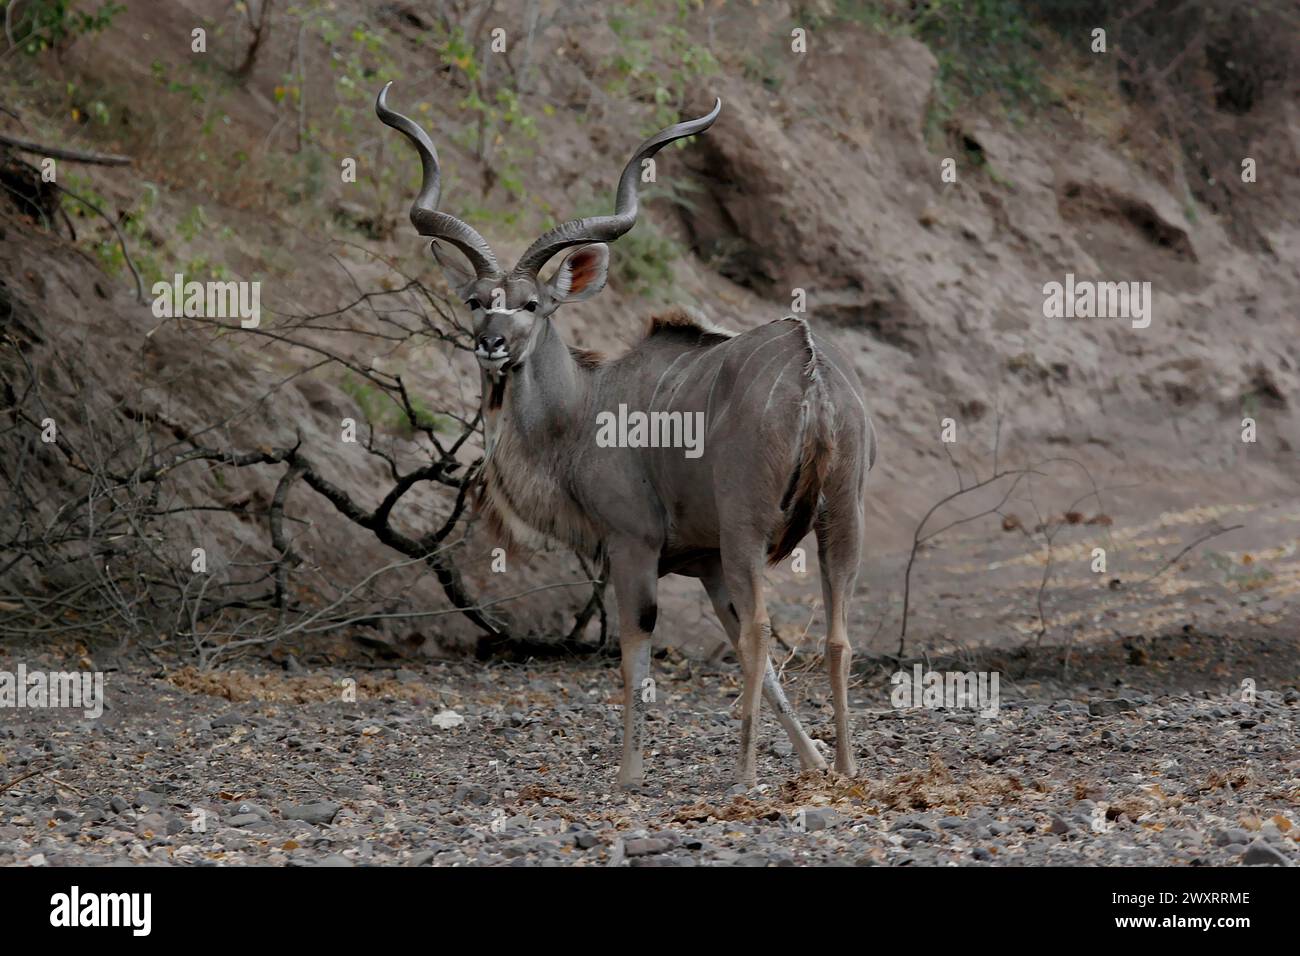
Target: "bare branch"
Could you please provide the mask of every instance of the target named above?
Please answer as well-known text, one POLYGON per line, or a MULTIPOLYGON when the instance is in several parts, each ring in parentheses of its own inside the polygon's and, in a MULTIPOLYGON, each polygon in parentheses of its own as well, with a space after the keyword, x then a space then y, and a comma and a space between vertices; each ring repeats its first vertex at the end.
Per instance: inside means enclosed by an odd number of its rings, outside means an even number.
POLYGON ((0 144, 4 144, 20 151, 51 158, 80 163, 110 166, 122 166, 132 164, 133 158, 121 155, 96 153, 51 146, 17 138, 0 132, 0 144))

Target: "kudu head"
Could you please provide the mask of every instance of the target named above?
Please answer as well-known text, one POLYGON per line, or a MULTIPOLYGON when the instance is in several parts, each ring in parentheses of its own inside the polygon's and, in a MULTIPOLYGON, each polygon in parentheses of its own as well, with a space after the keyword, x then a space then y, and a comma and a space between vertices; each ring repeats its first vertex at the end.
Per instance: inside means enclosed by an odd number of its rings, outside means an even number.
POLYGON ((638 187, 644 163, 670 142, 708 130, 721 112, 720 98, 707 115, 666 128, 643 142, 624 169, 618 184, 614 215, 575 219, 554 227, 531 244, 510 272, 503 271, 489 245, 470 225, 437 209, 440 192, 440 170, 436 151, 428 135, 414 121, 388 108, 386 100, 390 82, 377 97, 376 111, 381 121, 405 134, 420 154, 424 180, 409 215, 419 235, 432 238, 431 247, 453 290, 472 311, 475 353, 481 367, 491 375, 523 366, 551 314, 563 303, 584 300, 598 293, 606 284, 609 256, 608 243, 630 231, 638 214, 638 187), (448 242, 463 254, 469 269, 439 254, 437 240, 448 242), (577 246, 544 281, 540 271, 560 251, 577 246))

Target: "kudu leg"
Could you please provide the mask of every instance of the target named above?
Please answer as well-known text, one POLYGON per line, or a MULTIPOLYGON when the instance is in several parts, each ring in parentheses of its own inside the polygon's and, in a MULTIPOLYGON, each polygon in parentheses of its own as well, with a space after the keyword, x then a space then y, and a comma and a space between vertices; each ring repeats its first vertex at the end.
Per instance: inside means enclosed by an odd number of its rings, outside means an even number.
POLYGON ((830 678, 836 735, 836 752, 834 768, 845 775, 856 775, 857 767, 853 753, 848 696, 852 651, 847 632, 848 606, 858 569, 858 525, 846 520, 832 533, 819 527, 820 560, 824 603, 828 624, 828 631, 825 655, 830 678))
POLYGON ((634 786, 642 781, 646 706, 654 697, 654 688, 650 681, 651 636, 656 622, 657 565, 653 554, 648 562, 611 553, 611 575, 618 607, 621 663, 623 682, 623 747, 618 782, 620 787, 634 786))
POLYGON ((856 774, 857 768, 853 752, 847 691, 851 667, 852 649, 847 637, 847 609, 842 595, 833 594, 827 603, 829 621, 826 656, 831 685, 836 733, 836 753, 834 767, 837 771, 851 776, 856 774))
MULTIPOLYGON (((775 713, 796 752, 802 770, 826 769, 827 764, 814 743, 806 734, 784 692, 770 658, 763 675, 763 697, 775 713)), ((725 585, 720 564, 716 563, 701 579, 717 616, 737 654, 743 671, 743 656, 740 649, 740 623, 725 585)))
POLYGON ((620 787, 629 787, 640 783, 644 778, 643 759, 646 695, 644 691, 645 683, 649 678, 651 641, 648 634, 636 632, 621 621, 620 640, 621 666, 624 685, 623 722, 623 745, 618 781, 620 787))
POLYGON ((764 600, 761 568, 729 567, 724 556, 724 573, 727 589, 738 617, 740 634, 738 648, 743 677, 741 700, 741 737, 737 781, 747 787, 757 783, 756 763, 761 699, 771 640, 771 627, 764 600))

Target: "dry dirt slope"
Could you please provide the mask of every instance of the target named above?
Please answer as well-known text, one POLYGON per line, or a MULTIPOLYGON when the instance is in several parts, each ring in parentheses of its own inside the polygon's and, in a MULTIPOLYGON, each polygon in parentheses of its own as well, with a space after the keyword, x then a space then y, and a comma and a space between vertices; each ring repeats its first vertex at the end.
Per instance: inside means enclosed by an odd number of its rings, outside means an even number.
MULTIPOLYGON (((674 261, 671 293, 719 323, 742 329, 785 313, 793 288, 806 289, 811 317, 856 355, 881 433, 881 459, 869 502, 873 557, 866 585, 873 600, 897 607, 902 547, 923 510, 952 488, 953 475, 938 437, 940 419, 952 417, 959 431, 953 454, 968 468, 988 468, 996 418, 1004 459, 1017 463, 1063 452, 1087 464, 1100 484, 1122 487, 1106 501, 1112 536, 1125 534, 1186 508, 1284 501, 1296 490, 1297 287, 1295 182, 1276 171, 1293 168, 1297 136, 1295 104, 1279 89, 1250 107, 1272 134, 1240 143, 1260 163, 1259 248, 1238 246, 1218 219, 1186 197, 1182 159, 1152 139, 1153 118, 1107 89, 1068 90, 1060 104, 1018 126, 993 107, 961 109, 938 142, 925 136, 937 71, 935 56, 917 40, 841 24, 817 34, 811 55, 766 65, 781 81, 776 90, 744 67, 755 27, 776 37, 788 33, 779 4, 751 16, 723 16, 708 33, 721 70, 684 97, 688 110, 718 91, 727 107, 716 129, 664 164, 669 177, 691 177, 700 190, 689 207, 655 203, 649 217, 693 252, 674 261), (1066 275, 1153 282, 1155 307, 1152 327, 1136 331, 1120 320, 1046 320, 1041 286, 1066 275), (1239 420, 1248 409, 1260 420, 1260 443, 1242 446, 1239 420), (958 182, 942 182, 939 163, 952 152, 958 182)), ((206 106, 184 105, 151 75, 155 60, 183 80, 191 21, 224 15, 217 3, 192 2, 153 11, 131 8, 104 35, 77 42, 64 68, 46 65, 48 89, 30 94, 33 114, 63 86, 60 68, 112 96, 135 90, 138 109, 96 136, 140 148, 138 173, 94 172, 96 185, 129 209, 146 181, 162 188, 150 229, 168 237, 197 202, 209 224, 191 247, 243 277, 263 277, 281 314, 332 306, 362 285, 392 280, 388 266, 355 249, 358 243, 424 275, 432 271, 401 223, 399 202, 381 211, 396 228, 387 238, 357 238, 334 215, 341 187, 323 181, 320 194, 262 215, 256 195, 226 189, 209 166, 184 173, 174 158, 199 155, 198 129, 214 109, 225 110, 223 146, 292 152, 275 91, 295 33, 283 12, 251 77, 206 106), (147 125, 164 112, 168 151, 147 125)), ((185 371, 183 329, 171 344, 144 340, 153 322, 89 267, 13 225, 6 227, 5 285, 51 349, 105 356, 95 376, 111 392, 123 367, 174 371, 160 404, 181 417, 238 409, 245 394, 303 359, 233 339, 209 375, 185 371), (114 301, 96 300, 96 282, 114 301)), ((522 173, 540 202, 564 213, 603 193, 645 117, 645 106, 602 92, 609 52, 621 42, 608 22, 556 19, 544 28, 541 42, 567 54, 543 60, 521 102, 536 118, 543 147, 524 159, 522 173)), ((389 70, 446 144, 452 208, 469 209, 484 171, 455 135, 465 128, 455 70, 429 70, 416 42, 429 25, 373 4, 347 14, 388 31, 389 70)), ((336 377, 323 373, 289 381, 272 405, 238 418, 233 438, 272 441, 300 423, 337 480, 364 500, 377 477, 375 462, 340 454, 331 425, 351 403, 336 377)), ((566 330, 582 345, 617 350, 650 304, 616 287, 565 317, 566 330)), ((295 501, 312 528, 300 541, 324 566, 343 554, 374 564, 385 552, 336 522, 320 501, 295 501)), ((474 372, 468 365, 401 348, 393 354, 422 394, 473 404, 474 372)), ((401 162, 374 128, 343 133, 331 128, 333 145, 352 147, 375 167, 401 162)), ((554 631, 564 599, 549 595, 519 604, 515 619, 523 630, 554 631)), ((333 75, 310 75, 303 92, 325 127, 338 98, 333 75)), ((201 528, 230 553, 263 545, 250 529, 228 523, 201 528)), ((505 250, 522 248, 537 217, 526 215, 520 227, 491 220, 483 229, 505 250)), ((791 621, 812 614, 799 578, 777 572, 791 621)), ((671 587, 667 619, 693 620, 696 595, 671 587)), ((1071 476, 1046 508, 1059 510, 1082 490, 1071 476)), ((540 579, 544 558, 509 582, 511 592, 540 579)), ((328 60, 327 43, 309 30, 310 57, 328 60)), ((480 201, 493 214, 510 205, 499 190, 480 201)), ((227 494, 269 496, 263 478, 227 494)), ((1156 564, 1182 541, 1160 542, 1161 551, 1135 557, 1156 564)), ((499 15, 514 23, 524 16, 521 4, 504 4, 499 15)), ((483 572, 474 583, 490 593, 503 584, 483 572)), ((437 639, 466 633, 444 618, 437 639)), ((1258 544, 1286 551, 1294 537, 1258 544)), ((438 599, 427 579, 412 592, 438 599)))

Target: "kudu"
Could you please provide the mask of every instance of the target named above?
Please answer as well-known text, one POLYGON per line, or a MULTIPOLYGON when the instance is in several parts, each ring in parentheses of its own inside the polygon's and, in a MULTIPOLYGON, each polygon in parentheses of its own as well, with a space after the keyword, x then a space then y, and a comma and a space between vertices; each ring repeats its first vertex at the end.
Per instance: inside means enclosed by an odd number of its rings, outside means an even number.
POLYGON ((708 115, 667 128, 641 143, 619 179, 614 214, 564 222, 535 240, 512 270, 503 271, 487 242, 469 225, 437 209, 440 191, 439 161, 431 140, 417 124, 387 107, 387 85, 376 100, 377 116, 412 141, 422 160, 423 183, 409 214, 418 234, 435 240, 431 245, 452 286, 472 312, 485 422, 484 506, 499 535, 536 546, 550 538, 586 554, 605 547, 617 604, 624 696, 621 786, 641 780, 644 719, 643 683, 648 677, 658 578, 671 573, 700 578, 742 665, 740 783, 754 784, 760 692, 774 709, 805 769, 827 766, 795 716, 769 660, 771 629, 764 599, 763 567, 786 558, 811 527, 816 531, 828 634, 826 650, 837 735, 835 770, 854 774, 847 694, 851 651, 847 633, 848 606, 859 566, 865 478, 875 458, 875 439, 856 374, 847 360, 794 316, 736 334, 707 326, 678 311, 651 320, 648 334, 626 354, 612 361, 566 346, 551 316, 561 304, 592 298, 606 283, 609 243, 633 228, 638 212, 638 181, 644 162, 672 141, 706 131, 720 114, 720 99, 708 115), (622 407, 645 412, 698 414, 704 426, 704 454, 693 458, 672 447, 610 447, 596 440, 596 416, 622 407), (437 239, 457 247, 473 270, 469 273, 438 255, 437 239), (557 253, 576 246, 545 281, 539 272, 557 253))

